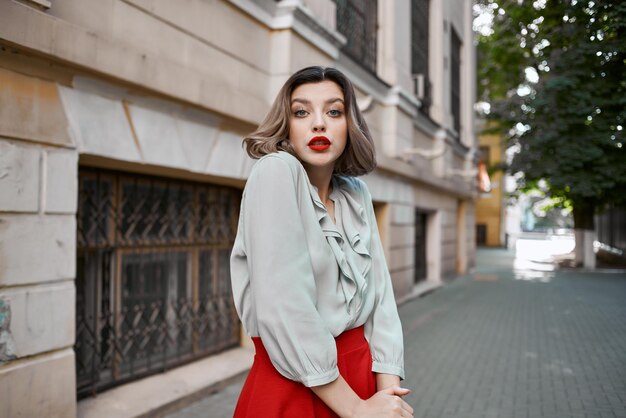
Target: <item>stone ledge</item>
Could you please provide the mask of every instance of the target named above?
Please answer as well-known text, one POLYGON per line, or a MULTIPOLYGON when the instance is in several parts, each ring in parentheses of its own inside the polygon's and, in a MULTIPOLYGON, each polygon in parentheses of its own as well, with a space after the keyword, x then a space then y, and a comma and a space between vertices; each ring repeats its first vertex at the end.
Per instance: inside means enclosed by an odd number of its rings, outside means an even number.
POLYGON ((424 296, 431 292, 432 292, 443 286, 443 282, 437 282, 430 280, 426 280, 419 283, 414 286, 411 292, 403 296, 397 300, 397 305, 399 306, 408 302, 418 297, 424 296))
POLYGON ((252 364, 254 354, 254 350, 239 347, 181 367, 109 390, 95 397, 82 400, 78 403, 77 416, 81 418, 108 418, 113 416, 117 418, 156 417, 179 409, 227 385, 232 381, 248 371, 252 364))

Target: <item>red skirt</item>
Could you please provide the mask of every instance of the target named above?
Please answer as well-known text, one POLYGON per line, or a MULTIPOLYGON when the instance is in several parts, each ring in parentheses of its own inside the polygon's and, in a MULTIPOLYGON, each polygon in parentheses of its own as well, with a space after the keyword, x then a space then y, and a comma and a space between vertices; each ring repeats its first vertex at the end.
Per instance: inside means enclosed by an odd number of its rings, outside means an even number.
MULTIPOLYGON (((253 364, 241 392, 234 414, 234 418, 338 418, 336 414, 318 398, 312 390, 301 383, 284 378, 274 367, 259 337, 252 337, 256 351, 253 364)), ((339 372, 358 396, 366 400, 376 392, 376 382, 375 375, 372 371, 372 359, 368 343, 364 336, 364 330, 362 326, 344 332, 335 338, 338 356, 337 360, 339 372)))

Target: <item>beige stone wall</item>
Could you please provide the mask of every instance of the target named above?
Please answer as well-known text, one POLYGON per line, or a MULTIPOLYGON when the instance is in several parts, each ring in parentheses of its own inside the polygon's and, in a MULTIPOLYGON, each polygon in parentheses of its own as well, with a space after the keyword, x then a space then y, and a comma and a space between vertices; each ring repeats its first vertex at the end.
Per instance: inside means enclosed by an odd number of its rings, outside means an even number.
MULTIPOLYGON (((391 89, 342 61, 337 61, 339 40, 332 25, 333 2, 321 0, 306 2, 300 6, 278 7, 282 14, 273 16, 252 1, 237 1, 237 6, 227 1, 200 2, 188 0, 175 4, 146 0, 119 1, 115 0, 95 1, 87 7, 76 0, 56 0, 44 14, 18 2, 3 3, 0 38, 80 67, 94 70, 116 83, 126 83, 231 117, 253 126, 260 121, 279 86, 291 72, 308 64, 337 65, 348 73, 365 95, 374 97, 376 109, 366 116, 371 125, 381 127, 377 136, 383 145, 379 147, 389 159, 381 159, 381 166, 413 179, 459 191, 450 170, 427 167, 434 161, 421 159, 406 150, 437 151, 436 129, 414 121, 417 101, 412 94, 412 82, 407 82, 407 72, 410 65, 410 49, 407 45, 410 13, 408 2, 390 1, 380 5, 379 50, 380 78, 391 84, 391 89), (420 135, 410 134, 412 124, 418 124, 420 135), (317 26, 302 18, 308 13, 317 26), (18 22, 28 22, 26 29, 18 22)), ((439 63, 449 61, 449 41, 452 24, 464 39, 464 45, 471 45, 471 19, 466 2, 440 0, 431 2, 431 53, 433 92, 432 119, 440 124, 440 132, 451 128, 449 94, 449 68, 438 67, 439 63)), ((469 46, 463 64, 464 137, 469 147, 473 133, 471 105, 473 98, 470 81, 475 63, 469 46)), ((446 137, 442 164, 456 170, 466 169, 465 156, 454 151, 446 137)), ((472 192, 466 184, 461 190, 466 194, 472 192)))
POLYGON ((449 278, 466 273, 467 269, 473 265, 473 234, 474 222, 471 201, 465 201, 465 209, 463 230, 459 232, 458 212, 459 200, 453 195, 444 194, 434 189, 414 185, 409 182, 403 182, 392 176, 378 173, 369 175, 364 178, 375 202, 392 202, 387 204, 384 231, 381 235, 384 239, 385 252, 394 287, 394 292, 399 299, 413 292, 415 268, 415 208, 428 213, 427 238, 427 281, 434 283, 441 283, 443 278, 449 278), (464 250, 461 266, 459 263, 459 248, 464 250), (459 234, 464 235, 459 242, 459 234))
POLYGON ((75 291, 74 286, 75 268, 76 210, 78 154, 68 133, 68 123, 55 83, 26 76, 0 68, 0 227, 0 302, 2 313, 0 322, 0 416, 73 416, 75 412, 75 385, 73 344, 75 336, 75 291))
MULTIPOLYGON (((99 85, 80 88, 59 88, 70 123, 70 130, 75 138, 78 150, 83 159, 98 157, 143 166, 145 172, 160 174, 165 169, 178 170, 181 177, 200 176, 208 181, 226 184, 240 184, 248 175, 253 163, 241 146, 241 138, 245 132, 241 125, 229 123, 227 119, 214 113, 193 110, 166 101, 153 99, 149 100, 136 96, 116 92, 111 86, 99 85)), ((100 166, 108 164, 101 161, 100 166)))
POLYGON ((71 348, 41 355, 24 358, 0 367, 0 416, 7 417, 41 417, 64 418, 76 416, 76 398, 75 389, 74 351, 71 348))
POLYGON ((18 2, 11 1, 0 4, 0 38, 73 65, 92 70, 116 81, 147 88, 156 93, 173 97, 256 124, 266 111, 268 72, 271 61, 268 30, 259 23, 242 15, 240 11, 223 1, 202 2, 190 0, 173 3, 169 2, 104 0, 96 1, 56 0, 45 13, 18 2))
POLYGON ((123 164, 140 171, 173 175, 218 183, 241 185, 248 174, 253 162, 241 148, 242 129, 219 115, 187 108, 164 100, 144 98, 120 91, 107 84, 76 83, 80 88, 72 88, 0 67, 0 85, 4 86, 0 99, 0 209, 0 309, 2 313, 0 359, 0 416, 73 416, 76 412, 74 358, 75 323, 76 227, 78 160, 114 169, 123 164), (28 402, 28 391, 38 391, 40 402, 28 402), (52 383, 57 389, 40 388, 41 382, 52 383))

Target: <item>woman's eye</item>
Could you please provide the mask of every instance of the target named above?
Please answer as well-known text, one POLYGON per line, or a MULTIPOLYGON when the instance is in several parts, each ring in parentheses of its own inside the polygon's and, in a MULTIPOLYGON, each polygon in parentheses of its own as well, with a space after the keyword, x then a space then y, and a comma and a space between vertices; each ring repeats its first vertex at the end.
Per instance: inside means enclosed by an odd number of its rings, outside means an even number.
POLYGON ((341 111, 336 109, 333 109, 328 112, 328 113, 330 116, 335 117, 341 116, 341 111))
POLYGON ((301 109, 294 111, 294 115, 297 117, 303 117, 307 115, 309 113, 302 109, 301 109))

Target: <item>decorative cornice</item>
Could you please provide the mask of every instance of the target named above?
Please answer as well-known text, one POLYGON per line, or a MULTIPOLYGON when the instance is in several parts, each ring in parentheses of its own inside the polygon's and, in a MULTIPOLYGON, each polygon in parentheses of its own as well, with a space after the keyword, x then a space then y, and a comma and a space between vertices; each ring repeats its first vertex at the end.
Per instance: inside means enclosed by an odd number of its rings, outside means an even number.
POLYGON ((347 42, 347 38, 337 31, 331 29, 319 24, 317 20, 310 10, 298 3, 293 11, 294 20, 293 29, 304 37, 309 40, 316 41, 315 43, 335 59, 339 56, 339 51, 347 42))
POLYGON ((470 148, 463 144, 458 141, 456 136, 453 136, 455 137, 449 135, 449 131, 447 131, 448 135, 446 135, 446 144, 459 156, 465 158, 470 150, 470 148))
POLYGON ((416 127, 428 135, 434 137, 439 130, 441 129, 440 125, 435 122, 431 119, 418 111, 414 118, 414 126, 416 127))
POLYGON ((306 7, 298 0, 284 0, 276 4, 275 8, 273 12, 261 7, 250 0, 227 0, 232 4, 259 22, 263 24, 272 30, 282 30, 291 29, 315 46, 334 59, 338 59, 340 48, 348 42, 345 37, 337 31, 329 28, 320 24, 310 10, 306 7))

